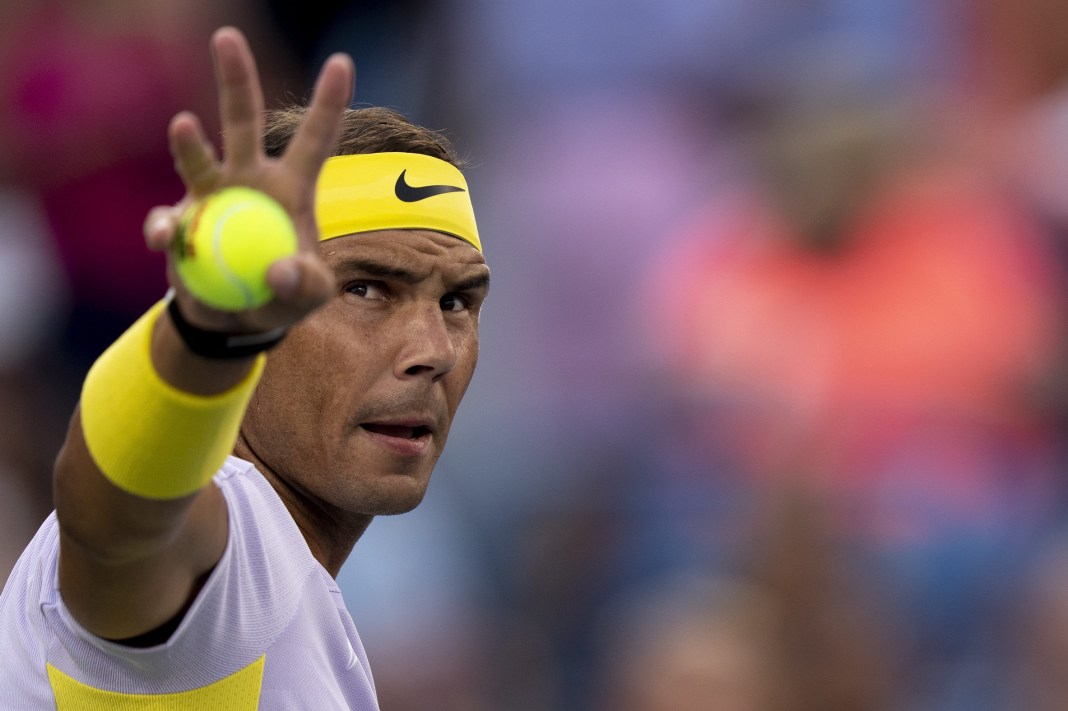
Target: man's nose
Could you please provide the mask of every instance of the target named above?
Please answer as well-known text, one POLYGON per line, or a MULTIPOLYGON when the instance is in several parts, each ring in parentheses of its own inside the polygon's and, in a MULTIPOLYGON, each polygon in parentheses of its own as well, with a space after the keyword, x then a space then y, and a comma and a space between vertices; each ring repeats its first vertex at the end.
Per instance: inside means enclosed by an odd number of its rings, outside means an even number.
POLYGON ((397 377, 429 376, 436 379, 449 372, 457 363, 456 349, 440 306, 436 304, 421 304, 413 306, 407 318, 404 337, 396 365, 397 377))

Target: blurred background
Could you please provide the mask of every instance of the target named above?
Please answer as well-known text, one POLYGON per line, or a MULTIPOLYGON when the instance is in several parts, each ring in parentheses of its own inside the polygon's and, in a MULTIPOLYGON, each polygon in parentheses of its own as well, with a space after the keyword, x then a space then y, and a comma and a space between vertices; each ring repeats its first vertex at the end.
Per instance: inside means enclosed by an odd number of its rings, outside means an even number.
POLYGON ((142 249, 140 225, 148 208, 182 196, 165 144, 166 121, 180 109, 194 109, 217 131, 207 37, 221 23, 237 24, 251 37, 271 107, 305 99, 322 59, 338 49, 357 61, 357 102, 390 106, 453 137, 463 156, 495 285, 482 315, 482 360, 424 504, 412 514, 376 520, 338 579, 370 655, 384 711, 777 711, 1062 709, 1068 707, 1068 279, 1068 5, 1056 0, 409 0, 389 2, 245 0, 5 0, 0 17, 0 572, 5 574, 50 508, 50 468, 86 370, 98 353, 164 292, 163 262, 142 249))

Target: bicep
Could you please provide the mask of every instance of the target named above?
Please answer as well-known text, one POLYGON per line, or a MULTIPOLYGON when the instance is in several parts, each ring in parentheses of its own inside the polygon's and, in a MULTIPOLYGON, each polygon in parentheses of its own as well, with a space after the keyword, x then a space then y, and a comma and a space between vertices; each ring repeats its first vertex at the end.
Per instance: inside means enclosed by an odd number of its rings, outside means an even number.
POLYGON ((222 494, 212 483, 189 497, 163 501, 139 497, 119 489, 101 473, 89 453, 82 434, 79 414, 76 410, 55 467, 55 501, 60 530, 59 585, 66 606, 81 625, 94 634, 109 639, 125 639, 147 633, 177 618, 189 605, 201 583, 221 557, 227 540, 227 513, 222 494))

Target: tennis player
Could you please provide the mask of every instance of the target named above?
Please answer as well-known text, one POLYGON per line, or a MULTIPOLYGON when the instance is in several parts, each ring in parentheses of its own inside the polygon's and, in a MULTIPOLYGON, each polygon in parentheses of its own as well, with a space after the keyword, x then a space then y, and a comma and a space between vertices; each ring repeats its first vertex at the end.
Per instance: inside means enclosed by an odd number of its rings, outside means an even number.
POLYGON ((89 372, 55 469, 55 510, 23 553, 0 597, 0 708, 23 711, 180 710, 378 709, 367 657, 333 578, 375 515, 405 513, 420 502, 476 365, 479 319, 489 279, 466 186, 453 150, 442 137, 383 109, 348 110, 354 72, 350 58, 337 54, 325 62, 308 108, 266 114, 253 56, 239 31, 223 27, 212 38, 223 133, 222 161, 193 114, 178 114, 169 127, 172 153, 188 194, 177 206, 156 208, 145 223, 149 248, 168 251, 182 210, 191 201, 228 185, 246 185, 269 193, 287 209, 299 233, 300 253, 272 264, 268 277, 277 297, 264 307, 240 313, 217 312, 196 301, 169 268, 171 291, 101 356, 89 372))

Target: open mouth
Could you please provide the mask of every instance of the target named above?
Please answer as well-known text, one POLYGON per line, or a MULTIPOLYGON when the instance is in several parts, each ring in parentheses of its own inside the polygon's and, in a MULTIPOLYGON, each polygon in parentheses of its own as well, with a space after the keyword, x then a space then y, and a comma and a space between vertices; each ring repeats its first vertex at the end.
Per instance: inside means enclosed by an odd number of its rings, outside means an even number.
POLYGON ((427 426, 421 425, 414 426, 368 423, 360 424, 361 427, 370 432, 385 436, 403 439, 418 439, 429 434, 431 429, 427 426))

